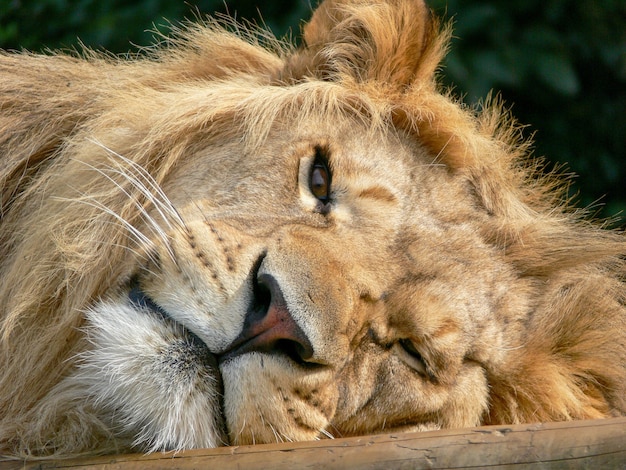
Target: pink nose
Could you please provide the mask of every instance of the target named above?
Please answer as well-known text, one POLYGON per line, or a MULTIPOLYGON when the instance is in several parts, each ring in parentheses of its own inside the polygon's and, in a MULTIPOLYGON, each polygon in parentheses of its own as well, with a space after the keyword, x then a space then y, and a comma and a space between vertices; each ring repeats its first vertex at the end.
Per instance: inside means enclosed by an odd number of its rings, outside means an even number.
POLYGON ((279 285, 275 278, 267 274, 260 274, 255 287, 255 303, 247 315, 244 324, 243 331, 231 345, 224 356, 229 357, 255 351, 269 353, 284 353, 298 363, 305 362, 313 356, 313 348, 306 335, 294 320, 285 301, 279 285))

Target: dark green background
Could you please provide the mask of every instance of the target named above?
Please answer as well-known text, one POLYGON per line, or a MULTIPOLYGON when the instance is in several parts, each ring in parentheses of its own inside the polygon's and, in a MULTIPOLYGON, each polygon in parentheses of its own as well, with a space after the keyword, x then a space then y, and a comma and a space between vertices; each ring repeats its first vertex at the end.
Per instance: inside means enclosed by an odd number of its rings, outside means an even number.
MULTIPOLYGON (((547 156, 552 166, 567 163, 566 168, 579 175, 574 178, 571 189, 580 206, 592 206, 592 213, 599 217, 614 217, 626 208, 626 0, 430 0, 429 4, 439 15, 452 18, 455 24, 455 38, 442 73, 446 83, 454 84, 456 92, 469 103, 475 103, 493 90, 500 92, 519 120, 528 126, 525 133, 535 135, 535 156, 547 156)), ((125 0, 0 0, 0 48, 41 51, 47 48, 75 48, 81 42, 92 48, 124 53, 154 43, 154 28, 167 32, 167 21, 177 24, 182 18, 228 11, 240 19, 262 20, 278 37, 291 32, 297 37, 302 19, 308 19, 315 1, 265 2, 209 0, 143 0, 132 2, 125 0)))

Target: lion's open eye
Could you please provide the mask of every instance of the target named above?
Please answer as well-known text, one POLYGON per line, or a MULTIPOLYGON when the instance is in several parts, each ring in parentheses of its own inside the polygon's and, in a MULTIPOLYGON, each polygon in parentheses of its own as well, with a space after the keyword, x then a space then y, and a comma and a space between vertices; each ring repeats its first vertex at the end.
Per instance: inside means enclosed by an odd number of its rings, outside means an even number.
POLYGON ((427 367, 423 357, 410 339, 401 339, 396 344, 396 351, 403 361, 421 375, 426 376, 430 376, 427 370, 427 367))
POLYGON ((309 177, 309 185, 311 193, 321 202, 325 204, 330 201, 331 179, 331 173, 327 162, 319 150, 318 151, 311 169, 309 177))

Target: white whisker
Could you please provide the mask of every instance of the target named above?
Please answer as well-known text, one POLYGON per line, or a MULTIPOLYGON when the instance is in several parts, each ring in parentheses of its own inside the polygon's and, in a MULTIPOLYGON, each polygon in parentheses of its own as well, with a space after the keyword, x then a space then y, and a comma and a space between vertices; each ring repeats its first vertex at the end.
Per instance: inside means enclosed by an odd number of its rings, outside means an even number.
MULTIPOLYGON (((152 229, 154 234, 164 242, 165 246, 169 246, 169 239, 166 233, 156 221, 155 219, 148 214, 145 208, 126 189, 103 170, 92 165, 86 162, 81 162, 81 163, 100 174, 108 180, 123 194, 127 196, 128 200, 133 201, 133 205, 137 208, 143 219, 152 229)), ((121 175, 130 183, 139 189, 135 183, 134 179, 130 178, 127 174, 120 172, 110 167, 107 167, 112 173, 121 175)), ((150 194, 142 193, 146 196, 148 200, 152 201, 152 197, 150 194)), ((165 222, 171 227, 171 226, 163 214, 161 214, 165 222)))
POLYGON ((153 202, 160 207, 157 210, 169 226, 169 220, 173 220, 180 228, 185 229, 185 225, 184 221, 178 212, 153 176, 143 167, 135 162, 114 151, 98 141, 92 139, 91 141, 105 150, 111 155, 117 157, 113 161, 118 165, 118 174, 129 179, 132 184, 136 184, 136 187, 153 202), (120 160, 130 166, 135 174, 129 175, 126 168, 118 164, 120 160), (169 216, 165 215, 166 212, 169 216))
MULTIPOLYGON (((155 236, 161 240, 171 260, 176 263, 176 257, 171 247, 170 237, 159 222, 149 214, 144 204, 140 203, 136 195, 142 195, 155 209, 166 228, 171 231, 175 226, 178 230, 187 231, 184 221, 169 199, 151 175, 141 166, 116 152, 96 140, 90 141, 101 147, 112 157, 111 161, 114 166, 108 165, 99 168, 87 162, 79 161, 83 165, 97 172, 109 181, 133 204, 141 218, 150 229, 155 236), (129 184, 129 188, 123 186, 115 177, 120 177, 129 184), (138 194, 131 193, 130 188, 137 190, 138 194), (129 168, 122 167, 121 162, 127 164, 129 168)), ((93 207, 98 207, 118 220, 139 240, 154 248, 154 243, 148 241, 148 237, 143 234, 119 214, 115 213, 103 203, 99 202, 93 207)), ((93 197, 85 197, 94 201, 93 197)))
POLYGON ((111 216, 121 223, 121 227, 125 228, 130 234, 132 234, 139 243, 152 248, 154 244, 148 237, 118 214, 114 211, 100 202, 92 198, 82 199, 77 199, 57 197, 54 198, 60 201, 78 203, 93 207, 111 216))
POLYGON ((429 166, 448 166, 444 164, 435 163, 438 162, 441 158, 442 154, 449 144, 451 142, 452 136, 450 136, 446 142, 442 147, 434 158, 429 166))
POLYGON ((268 426, 272 432, 274 436, 274 438, 277 443, 284 442, 284 441, 281 436, 277 431, 274 426, 270 423, 264 423, 264 425, 268 426))

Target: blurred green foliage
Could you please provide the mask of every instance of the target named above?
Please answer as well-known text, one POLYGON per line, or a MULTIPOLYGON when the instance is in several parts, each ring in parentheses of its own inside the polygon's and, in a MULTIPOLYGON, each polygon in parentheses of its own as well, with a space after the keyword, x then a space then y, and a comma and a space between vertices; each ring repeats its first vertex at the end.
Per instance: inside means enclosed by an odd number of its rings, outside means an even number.
POLYGON ((453 20, 455 37, 443 71, 444 79, 472 104, 492 90, 500 92, 518 120, 529 125, 526 133, 535 137, 535 155, 544 156, 556 164, 564 164, 579 176, 574 180, 571 190, 582 206, 595 206, 592 212, 601 217, 615 216, 626 209, 626 0, 430 0, 429 4, 438 13, 453 20))
MULTIPOLYGON (((626 208, 626 0, 428 0, 436 14, 453 20, 455 37, 442 71, 443 80, 470 104, 480 101, 491 90, 499 92, 520 122, 530 125, 526 128, 528 136, 534 134, 536 155, 545 156, 556 165, 564 163, 578 176, 571 186, 582 206, 593 205, 599 217, 614 216, 626 208)), ((0 0, 0 47, 6 49, 25 49, 39 51, 47 49, 77 48, 81 42, 92 48, 122 53, 154 43, 155 31, 167 32, 169 23, 177 24, 183 19, 219 12, 264 24, 280 37, 290 32, 298 36, 301 21, 309 18, 316 0, 292 0, 288 2, 252 2, 248 0, 108 0, 0 0)))

